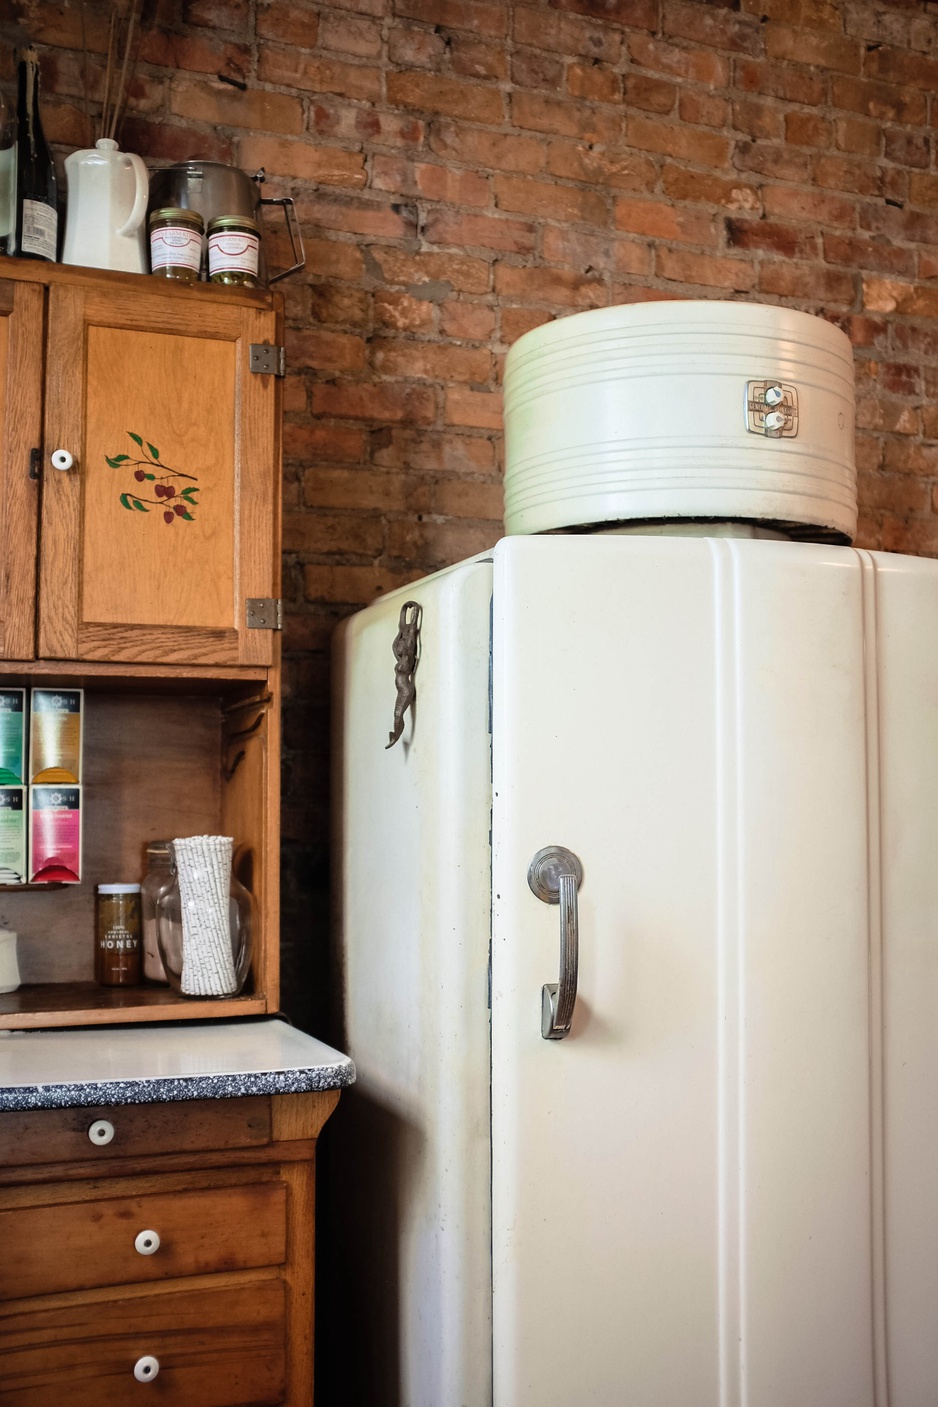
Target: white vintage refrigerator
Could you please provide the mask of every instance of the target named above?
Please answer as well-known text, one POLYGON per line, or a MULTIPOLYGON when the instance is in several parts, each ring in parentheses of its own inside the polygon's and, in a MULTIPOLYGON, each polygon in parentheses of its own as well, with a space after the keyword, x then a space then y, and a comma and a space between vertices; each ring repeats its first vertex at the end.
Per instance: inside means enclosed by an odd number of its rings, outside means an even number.
POLYGON ((343 626, 337 652, 339 935, 347 1044, 359 1074, 349 1106, 355 1156, 333 1158, 353 1201, 347 1256, 365 1307, 347 1400, 385 1407, 936 1407, 938 1377, 938 562, 834 546, 713 536, 509 536, 486 554, 384 598, 343 626), (386 748, 395 701, 393 644, 405 600, 421 605, 415 704, 399 743, 386 748), (561 922, 579 954, 570 1034, 556 1040, 542 1035, 543 988, 560 982, 561 922), (535 896, 527 875, 544 847, 564 847, 582 868, 574 914, 569 879, 563 908, 535 896))

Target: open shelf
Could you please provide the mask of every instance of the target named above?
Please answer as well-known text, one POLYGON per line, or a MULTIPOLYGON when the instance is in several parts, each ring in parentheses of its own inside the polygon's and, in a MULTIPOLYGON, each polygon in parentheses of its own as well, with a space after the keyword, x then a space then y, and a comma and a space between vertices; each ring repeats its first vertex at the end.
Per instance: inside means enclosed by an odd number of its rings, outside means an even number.
POLYGON ((42 1028, 221 1018, 227 1019, 264 1014, 268 1008, 266 998, 249 994, 231 998, 199 999, 179 997, 166 987, 144 986, 121 988, 102 987, 92 982, 26 983, 11 993, 0 994, 0 1030, 42 1028))

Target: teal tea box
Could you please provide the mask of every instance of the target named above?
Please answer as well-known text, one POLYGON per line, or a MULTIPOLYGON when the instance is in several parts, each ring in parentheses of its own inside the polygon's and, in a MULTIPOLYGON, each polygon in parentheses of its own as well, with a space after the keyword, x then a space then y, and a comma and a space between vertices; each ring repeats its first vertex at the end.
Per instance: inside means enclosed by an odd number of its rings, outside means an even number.
POLYGON ((25 781, 25 689, 0 689, 0 785, 22 785, 25 781))
POLYGON ((0 884, 20 884, 25 882, 27 869, 26 819, 26 805, 27 789, 22 786, 0 786, 0 884))

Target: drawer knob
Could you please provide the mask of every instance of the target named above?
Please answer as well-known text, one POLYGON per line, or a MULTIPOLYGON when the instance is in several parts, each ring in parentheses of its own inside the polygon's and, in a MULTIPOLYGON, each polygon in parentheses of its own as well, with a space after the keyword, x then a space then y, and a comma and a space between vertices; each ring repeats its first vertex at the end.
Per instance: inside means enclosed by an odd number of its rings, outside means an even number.
POLYGON ((93 1144, 101 1146, 108 1144, 113 1140, 115 1132, 113 1124, 107 1120, 102 1119, 94 1122, 88 1130, 88 1137, 93 1144))
POLYGON ((146 1355, 138 1359, 134 1367, 134 1378, 140 1382, 151 1382, 159 1375, 160 1366, 158 1359, 151 1355, 146 1355))
MULTIPOLYGON (((135 1238, 134 1245, 137 1252, 145 1256, 154 1255, 159 1248, 161 1243, 159 1234, 154 1230, 147 1229, 139 1232, 135 1238)), ((145 1360, 154 1362, 157 1360, 145 1360)))
POLYGON ((64 449, 57 449, 52 452, 51 457, 51 462, 54 468, 61 471, 66 471, 71 469, 74 464, 74 458, 70 452, 64 449))

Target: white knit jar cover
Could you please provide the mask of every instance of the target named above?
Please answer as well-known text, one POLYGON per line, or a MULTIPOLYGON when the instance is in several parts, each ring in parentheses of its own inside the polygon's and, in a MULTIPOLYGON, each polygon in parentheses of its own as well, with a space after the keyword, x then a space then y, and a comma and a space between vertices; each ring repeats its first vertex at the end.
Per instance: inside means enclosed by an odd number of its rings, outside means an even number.
POLYGON ((725 519, 790 524, 851 540, 857 520, 854 432, 855 393, 852 348, 845 334, 822 318, 787 308, 740 302, 682 300, 609 307, 565 317, 525 333, 508 351, 505 376, 505 523, 508 534, 531 533, 638 520, 725 519), (749 387, 776 380, 797 395, 798 424, 795 435, 776 438, 747 428, 749 387))
POLYGON ((230 890, 233 837, 204 835, 177 839, 172 842, 180 894, 183 935, 181 989, 184 994, 214 996, 235 994, 238 986, 233 957, 230 924, 230 890))

